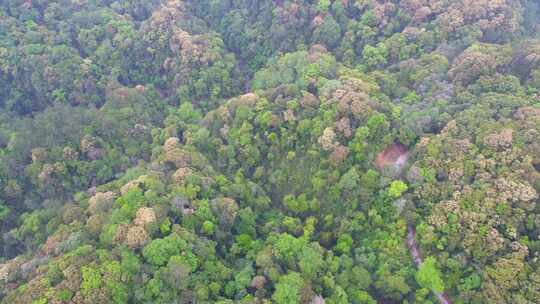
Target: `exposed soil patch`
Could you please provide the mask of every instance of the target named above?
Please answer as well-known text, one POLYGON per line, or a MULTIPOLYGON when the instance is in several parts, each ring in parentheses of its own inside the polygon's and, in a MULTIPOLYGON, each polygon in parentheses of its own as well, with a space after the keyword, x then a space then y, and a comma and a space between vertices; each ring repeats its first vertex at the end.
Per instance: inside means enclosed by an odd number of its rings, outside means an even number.
POLYGON ((399 143, 394 143, 386 148, 378 154, 375 161, 376 165, 379 169, 382 169, 389 166, 395 167, 397 169, 401 169, 406 163, 409 157, 409 151, 406 146, 399 143))

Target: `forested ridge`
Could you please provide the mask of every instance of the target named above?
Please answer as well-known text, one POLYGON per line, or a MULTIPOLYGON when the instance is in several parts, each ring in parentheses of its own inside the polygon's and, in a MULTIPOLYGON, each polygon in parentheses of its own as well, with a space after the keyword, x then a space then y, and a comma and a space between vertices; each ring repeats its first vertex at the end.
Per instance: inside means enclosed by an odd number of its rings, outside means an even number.
POLYGON ((374 304, 379 303, 490 303, 540 304, 540 2, 532 0, 112 0, 4 0, 0 2, 0 290, 0 302, 13 304, 178 303, 374 304))

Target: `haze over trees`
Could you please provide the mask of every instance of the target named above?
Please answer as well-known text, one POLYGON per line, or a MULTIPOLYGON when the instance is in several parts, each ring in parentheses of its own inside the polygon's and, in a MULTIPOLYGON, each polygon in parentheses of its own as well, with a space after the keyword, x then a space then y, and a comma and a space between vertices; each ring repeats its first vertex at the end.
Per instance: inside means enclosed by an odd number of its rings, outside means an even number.
POLYGON ((436 303, 445 297, 455 303, 538 303, 540 292, 540 3, 532 0, 304 0, 257 1, 183 0, 70 0, 36 1, 4 0, 0 7, 0 302, 13 304, 108 303, 244 303, 311 304, 436 303), (415 257, 406 236, 414 232, 415 257))

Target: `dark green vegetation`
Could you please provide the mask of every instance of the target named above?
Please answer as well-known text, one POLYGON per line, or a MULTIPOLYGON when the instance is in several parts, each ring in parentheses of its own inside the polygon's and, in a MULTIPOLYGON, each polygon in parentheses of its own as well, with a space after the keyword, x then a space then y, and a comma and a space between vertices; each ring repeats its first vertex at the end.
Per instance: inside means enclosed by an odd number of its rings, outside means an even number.
POLYGON ((282 0, 88 0, 3 0, 0 9, 0 300, 9 304, 82 303, 331 303, 436 303, 435 292, 445 291, 454 303, 538 303, 540 292, 540 41, 540 6, 536 0, 318 0, 304 1, 282 0), (403 172, 374 166, 379 152, 396 141, 412 149, 403 172), (424 262, 417 270, 405 243, 408 226, 415 227, 424 262))

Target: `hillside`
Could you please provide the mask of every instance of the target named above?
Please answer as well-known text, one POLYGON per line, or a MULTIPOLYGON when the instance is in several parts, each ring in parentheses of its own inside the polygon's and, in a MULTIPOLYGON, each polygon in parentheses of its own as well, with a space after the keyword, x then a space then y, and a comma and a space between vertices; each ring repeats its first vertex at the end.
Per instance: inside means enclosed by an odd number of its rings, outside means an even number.
POLYGON ((160 0, 27 0, 0 1, 0 268, 0 302, 13 304, 178 303, 374 304, 379 303, 539 303, 540 291, 540 3, 532 0, 282 0, 278 1, 160 0))

